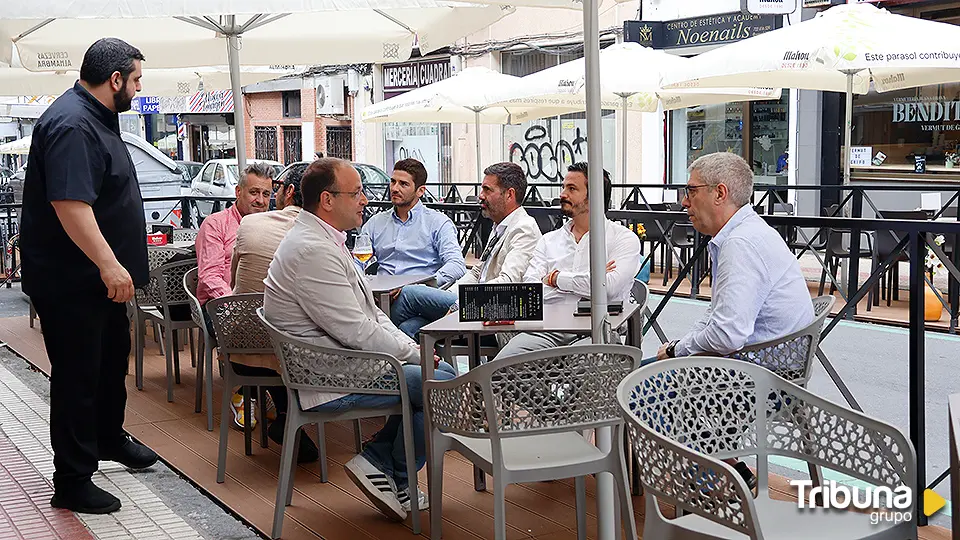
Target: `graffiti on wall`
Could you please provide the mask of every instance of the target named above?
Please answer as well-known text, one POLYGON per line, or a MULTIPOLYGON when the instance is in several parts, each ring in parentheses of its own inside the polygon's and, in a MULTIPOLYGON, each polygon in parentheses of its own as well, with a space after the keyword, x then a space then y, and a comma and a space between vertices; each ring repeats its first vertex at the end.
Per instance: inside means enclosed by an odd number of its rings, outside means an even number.
POLYGON ((511 143, 509 150, 509 160, 522 166, 528 181, 540 181, 561 182, 568 166, 575 162, 586 160, 587 144, 587 138, 582 132, 580 127, 576 127, 567 137, 560 136, 555 142, 551 133, 546 127, 539 125, 532 125, 525 131, 522 141, 511 143))

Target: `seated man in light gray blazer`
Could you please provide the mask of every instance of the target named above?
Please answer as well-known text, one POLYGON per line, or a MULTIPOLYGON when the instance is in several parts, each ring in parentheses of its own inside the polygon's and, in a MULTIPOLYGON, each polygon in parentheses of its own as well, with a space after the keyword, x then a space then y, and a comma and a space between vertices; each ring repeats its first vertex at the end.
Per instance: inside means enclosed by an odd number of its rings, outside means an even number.
POLYGON ((453 309, 458 301, 458 286, 464 284, 521 282, 538 242, 542 235, 536 220, 527 213, 521 205, 526 192, 527 185, 524 172, 516 163, 505 162, 495 164, 486 168, 479 198, 482 214, 494 221, 494 229, 481 256, 481 262, 457 281, 449 291, 423 286, 404 287, 391 308, 391 320, 407 335, 414 338, 422 327, 441 318, 453 309))
MULTIPOLYGON (((404 372, 414 415, 413 424, 417 462, 413 471, 405 464, 401 416, 392 416, 365 449, 346 464, 346 473, 382 512, 393 519, 404 520, 411 506, 407 490, 409 474, 415 474, 425 464, 425 453, 420 355, 417 345, 399 330, 379 308, 345 245, 346 231, 360 226, 366 202, 359 173, 346 160, 323 158, 313 162, 304 173, 301 185, 303 208, 290 231, 279 245, 265 280, 264 312, 267 320, 283 331, 318 345, 386 353, 405 363, 404 372)), ((301 391, 298 397, 303 410, 340 411, 358 407, 369 408, 392 406, 400 402, 399 396, 386 396, 328 393, 301 391)), ((439 361, 435 377, 441 381, 455 377, 453 367, 439 361)), ((427 508, 427 497, 419 493, 419 509, 427 508)))

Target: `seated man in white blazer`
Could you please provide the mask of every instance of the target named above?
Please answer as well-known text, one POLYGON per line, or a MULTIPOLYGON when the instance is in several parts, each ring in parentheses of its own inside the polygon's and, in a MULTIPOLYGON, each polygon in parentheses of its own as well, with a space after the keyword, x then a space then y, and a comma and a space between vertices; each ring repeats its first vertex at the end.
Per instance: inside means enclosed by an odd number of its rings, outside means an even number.
POLYGON ((458 286, 462 284, 520 282, 541 236, 538 224, 521 206, 526 190, 526 178, 520 166, 512 162, 496 163, 486 168, 479 198, 482 214, 492 220, 495 226, 481 257, 481 263, 473 267, 471 271, 459 279, 449 291, 423 286, 404 287, 391 308, 391 319, 404 333, 414 339, 422 327, 441 318, 452 310, 458 301, 458 286))
MULTIPOLYGON (((301 185, 303 208, 293 226, 278 247, 265 279, 264 312, 267 320, 283 331, 317 345, 387 353, 405 363, 404 372, 414 415, 413 424, 417 463, 411 472, 404 459, 403 436, 400 416, 392 416, 363 451, 345 464, 346 472, 376 507, 390 518, 404 520, 411 505, 407 494, 408 474, 415 474, 425 463, 422 386, 419 350, 414 342, 399 330, 379 308, 345 245, 346 231, 360 227, 366 202, 359 173, 346 160, 323 158, 313 162, 304 173, 301 185)), ((384 396, 300 391, 299 402, 303 410, 326 411, 343 411, 353 408, 372 408, 392 406, 400 402, 399 396, 384 396)), ((439 361, 435 377, 445 381, 454 377, 453 367, 439 361)), ((427 498, 419 493, 419 509, 426 508, 427 498)))

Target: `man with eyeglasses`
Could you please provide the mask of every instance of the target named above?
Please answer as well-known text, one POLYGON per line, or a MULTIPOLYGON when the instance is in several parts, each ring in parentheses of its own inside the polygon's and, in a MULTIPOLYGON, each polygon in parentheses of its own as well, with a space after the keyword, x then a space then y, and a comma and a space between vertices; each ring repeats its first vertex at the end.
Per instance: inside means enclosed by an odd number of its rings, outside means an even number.
MULTIPOLYGON (((750 203, 753 193, 753 173, 746 161, 736 154, 723 152, 701 156, 690 165, 687 187, 682 190, 682 203, 694 228, 701 233, 712 237, 708 245, 713 277, 711 304, 704 315, 683 338, 663 344, 658 351, 656 360, 695 355, 728 355, 749 345, 772 340, 791 334, 809 325, 814 317, 810 294, 798 262, 779 234, 757 215, 750 203)), ((752 489, 757 485, 757 478, 745 463, 729 461, 752 489)))
MULTIPOLYGON (((422 380, 419 349, 416 343, 398 329, 380 309, 345 245, 348 231, 360 226, 367 203, 359 173, 349 162, 334 158, 323 158, 313 162, 304 173, 301 185, 303 208, 290 231, 279 245, 265 279, 264 314, 268 321, 282 331, 319 346, 387 353, 402 362, 413 418, 416 464, 406 464, 400 415, 393 415, 362 451, 345 465, 346 473, 379 510, 394 520, 403 520, 412 506, 408 491, 408 475, 414 475, 425 463, 422 380)), ((356 408, 384 408, 400 404, 400 396, 299 391, 299 405, 303 410, 343 412, 356 408)), ((451 380, 456 374, 451 366, 436 359, 435 379, 451 380)), ((426 495, 418 493, 418 507, 425 510, 427 503, 426 495)))

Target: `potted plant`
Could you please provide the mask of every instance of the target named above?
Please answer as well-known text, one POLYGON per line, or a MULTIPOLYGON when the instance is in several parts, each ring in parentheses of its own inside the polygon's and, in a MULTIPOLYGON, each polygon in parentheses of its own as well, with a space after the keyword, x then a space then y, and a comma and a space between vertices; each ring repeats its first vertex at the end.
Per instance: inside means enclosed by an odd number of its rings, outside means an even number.
MULTIPOLYGON (((939 258, 932 249, 928 247, 924 263, 929 277, 930 284, 924 290, 924 321, 938 321, 942 315, 943 306, 937 294, 933 289, 933 282, 934 276, 944 267, 939 258)), ((935 245, 942 246, 945 241, 944 235, 939 235, 934 238, 935 245)))
POLYGON ((954 168, 955 164, 960 163, 960 155, 956 152, 946 152, 945 155, 945 168, 954 168))

